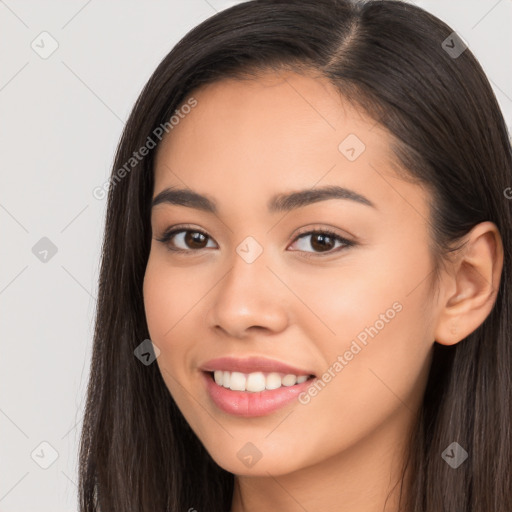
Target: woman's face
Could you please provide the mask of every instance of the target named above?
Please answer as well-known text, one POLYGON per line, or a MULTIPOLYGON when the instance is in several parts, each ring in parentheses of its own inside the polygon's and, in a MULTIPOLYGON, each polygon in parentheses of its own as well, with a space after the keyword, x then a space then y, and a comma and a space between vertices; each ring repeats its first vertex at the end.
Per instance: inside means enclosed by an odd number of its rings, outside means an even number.
POLYGON ((392 454, 410 427, 424 391, 439 308, 430 291, 433 263, 428 246, 429 195, 422 187, 400 180, 391 167, 390 139, 384 130, 351 107, 326 80, 290 73, 243 81, 227 80, 202 87, 193 94, 198 104, 187 110, 162 142, 156 157, 154 199, 167 189, 185 189, 207 197, 216 207, 212 213, 201 203, 169 195, 152 208, 152 244, 144 282, 144 303, 151 339, 161 352, 156 361, 173 399, 214 460, 226 470, 239 475, 285 474, 337 456, 353 454, 356 445, 370 455, 367 462, 372 465, 382 453, 392 454), (237 362, 255 357, 269 359, 263 366, 237 366, 237 362), (321 191, 326 187, 340 187, 338 197, 321 191), (226 357, 236 359, 216 366, 208 361, 226 357), (284 375, 295 373, 276 364, 292 365, 299 380, 284 375), (165 242, 161 240, 170 228, 180 229, 165 242), (309 194, 284 200, 284 196, 306 190, 309 194), (217 369, 218 385, 209 371, 217 369))

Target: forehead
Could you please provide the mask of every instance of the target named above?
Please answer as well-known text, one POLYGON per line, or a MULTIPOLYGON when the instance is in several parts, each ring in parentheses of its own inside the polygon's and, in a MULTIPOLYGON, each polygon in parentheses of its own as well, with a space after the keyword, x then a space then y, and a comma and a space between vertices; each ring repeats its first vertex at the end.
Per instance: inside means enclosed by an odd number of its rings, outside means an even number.
POLYGON ((240 195, 246 194, 248 199, 256 195, 270 195, 276 188, 283 189, 312 187, 322 179, 324 185, 345 181, 361 188, 366 181, 366 188, 382 186, 381 178, 376 180, 372 166, 377 166, 383 173, 390 160, 390 136, 384 129, 348 102, 326 78, 288 71, 266 73, 251 79, 226 79, 200 87, 186 96, 195 98, 197 105, 186 114, 181 116, 179 121, 164 138, 158 148, 155 165, 155 194, 165 187, 184 186, 222 197, 224 190, 235 191, 240 195))
POLYGON ((182 116, 178 123, 164 138, 158 149, 158 158, 178 162, 208 159, 215 155, 217 161, 228 154, 231 160, 245 156, 247 160, 265 165, 285 167, 285 162, 292 163, 296 160, 309 160, 320 156, 322 160, 340 156, 339 145, 350 135, 355 135, 372 154, 389 155, 389 135, 374 122, 346 101, 338 90, 324 77, 287 71, 262 73, 258 78, 244 79, 227 79, 200 87, 188 95, 196 98, 197 104, 188 114, 182 116))

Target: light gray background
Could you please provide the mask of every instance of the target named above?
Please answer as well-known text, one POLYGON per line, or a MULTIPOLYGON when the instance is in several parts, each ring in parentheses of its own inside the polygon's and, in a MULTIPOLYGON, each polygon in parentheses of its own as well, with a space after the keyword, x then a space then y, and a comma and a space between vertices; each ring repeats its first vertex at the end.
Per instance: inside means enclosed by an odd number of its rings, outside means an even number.
MULTIPOLYGON (((107 181, 122 127, 140 91, 159 62, 188 30, 217 11, 238 3, 219 0, 127 1, 64 1, 56 2, 0 0, 0 138, 1 172, 0 207, 1 238, 0 293, 1 322, 0 381, 0 512, 68 512, 76 510, 77 448, 90 360, 101 243, 106 201, 93 198, 92 190, 107 181), (33 40, 43 51, 40 33, 46 31, 59 43, 56 51, 44 60, 31 47, 33 40), (44 263, 31 250, 42 237, 50 238, 58 252, 44 263), (59 455, 53 464, 45 470, 38 463, 51 463, 52 450, 42 443, 47 441, 59 455)), ((512 123, 512 74, 510 64, 512 52, 512 0, 420 1, 414 2, 444 20, 465 40, 482 65, 493 86, 509 127, 512 123)), ((45 40, 44 49, 50 49, 50 39, 45 40)))

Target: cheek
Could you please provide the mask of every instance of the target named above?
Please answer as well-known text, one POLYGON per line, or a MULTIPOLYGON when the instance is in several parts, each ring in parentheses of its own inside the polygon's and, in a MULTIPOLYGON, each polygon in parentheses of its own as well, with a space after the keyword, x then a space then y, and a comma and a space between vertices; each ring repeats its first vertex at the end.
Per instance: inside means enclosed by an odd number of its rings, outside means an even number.
POLYGON ((187 289, 181 285, 179 272, 172 272, 169 266, 150 255, 145 274, 143 285, 144 306, 150 339, 160 349, 160 353, 156 361, 161 375, 170 394, 182 412, 186 413, 191 406, 182 391, 186 376, 183 362, 185 358, 184 352, 185 347, 175 342, 178 338, 180 324, 179 319, 183 316, 182 307, 185 293, 187 289))
POLYGON ((311 339, 325 347, 324 352, 335 354, 358 335, 362 342, 370 336, 366 329, 373 326, 380 332, 388 329, 389 324, 394 322, 398 316, 411 318, 409 328, 417 326, 420 333, 423 324, 428 324, 429 315, 425 307, 432 301, 425 291, 433 265, 428 252, 419 239, 416 244, 400 244, 391 240, 378 247, 356 250, 338 263, 323 267, 311 267, 306 270, 298 269, 288 275, 290 286, 299 299, 289 303, 291 314, 295 314, 293 321, 307 329, 311 339), (408 311, 405 314, 397 310, 408 311), (321 340, 332 340, 325 343, 321 340))
POLYGON ((178 342, 180 338, 180 330, 186 322, 186 312, 190 309, 188 295, 192 292, 179 280, 183 280, 183 273, 173 271, 171 267, 158 259, 150 257, 146 270, 143 285, 144 306, 150 339, 160 350, 160 354, 156 361, 169 390, 175 391, 177 381, 181 382, 183 375, 183 364, 177 365, 177 361, 183 362, 186 348, 183 344, 178 342))
MULTIPOLYGON (((316 433, 309 441, 307 453, 302 454, 306 458, 321 460, 334 452, 345 450, 384 425, 396 423, 396 429, 405 429, 404 422, 413 416, 421 401, 428 374, 432 344, 425 329, 426 319, 424 315, 427 290, 426 284, 419 286, 410 296, 385 287, 367 289, 355 284, 337 292, 342 294, 335 306, 327 301, 323 304, 324 321, 337 332, 335 336, 327 332, 317 340, 326 361, 325 369, 316 388, 311 387, 308 394, 304 396, 293 419, 299 423, 315 416, 316 433), (340 436, 333 436, 332 432, 339 432, 340 436)), ((316 333, 320 332, 317 321, 316 333)))
POLYGON ((143 285, 144 306, 149 330, 152 340, 157 343, 168 343, 179 326, 180 319, 184 317, 197 299, 197 294, 201 291, 195 286, 190 286, 191 274, 183 269, 171 266, 163 257, 150 255, 145 274, 143 285))
POLYGON ((187 405, 187 399, 180 397, 183 393, 182 388, 192 370, 187 364, 193 360, 189 355, 194 349, 194 335, 199 331, 195 315, 200 307, 198 303, 211 286, 207 282, 200 279, 192 268, 186 268, 171 264, 158 254, 150 257, 146 269, 143 286, 144 307, 150 338, 160 350, 160 354, 156 361, 169 390, 178 404, 187 405))
MULTIPOLYGON (((303 297, 309 309, 297 321, 319 348, 326 365, 324 376, 329 383, 319 394, 324 396, 326 408, 329 401, 341 401, 346 409, 365 416, 365 407, 376 407, 374 413, 377 418, 379 405, 383 407, 380 414, 385 414, 386 408, 400 403, 397 396, 416 401, 419 381, 423 381, 433 343, 431 299, 429 290, 431 266, 430 254, 418 243, 415 250, 388 250, 388 244, 379 251, 368 251, 368 255, 348 259, 336 269, 317 269, 314 274, 304 275, 297 272, 293 282, 294 290, 303 297)), ((389 247, 400 247, 397 243, 389 247)))

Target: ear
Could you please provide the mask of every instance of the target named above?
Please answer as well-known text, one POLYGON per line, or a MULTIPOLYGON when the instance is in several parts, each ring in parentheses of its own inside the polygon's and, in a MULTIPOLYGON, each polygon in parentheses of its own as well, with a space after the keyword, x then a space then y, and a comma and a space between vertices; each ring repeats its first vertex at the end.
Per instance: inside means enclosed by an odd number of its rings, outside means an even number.
POLYGON ((439 304, 441 309, 437 322, 435 332, 435 341, 444 345, 453 345, 466 337, 478 328, 488 316, 494 305, 499 287, 503 265, 503 244, 498 228, 494 223, 486 221, 475 226, 465 237, 466 244, 450 265, 450 270, 443 280, 443 289, 442 300, 439 304))

